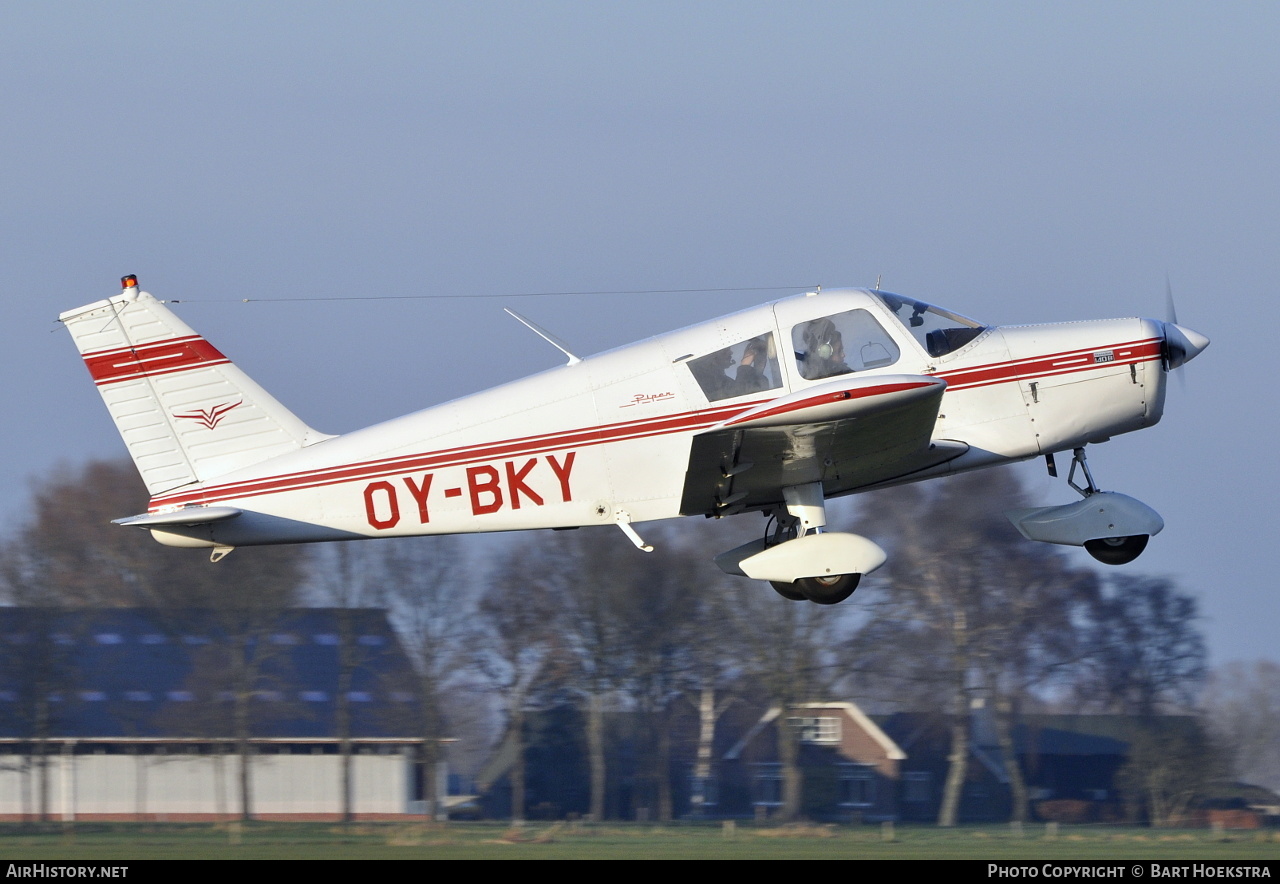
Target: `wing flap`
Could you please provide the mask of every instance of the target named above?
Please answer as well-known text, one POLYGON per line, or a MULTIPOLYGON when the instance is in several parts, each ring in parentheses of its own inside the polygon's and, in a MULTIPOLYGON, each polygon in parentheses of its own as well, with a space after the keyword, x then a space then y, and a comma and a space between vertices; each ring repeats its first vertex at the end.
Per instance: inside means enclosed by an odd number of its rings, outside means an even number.
POLYGON ((962 443, 931 439, 946 381, 928 376, 884 375, 826 383, 764 404, 694 437, 681 506, 682 514, 723 514, 781 504, 783 487, 822 481, 825 496, 831 497, 932 467, 962 454, 969 447, 962 443))

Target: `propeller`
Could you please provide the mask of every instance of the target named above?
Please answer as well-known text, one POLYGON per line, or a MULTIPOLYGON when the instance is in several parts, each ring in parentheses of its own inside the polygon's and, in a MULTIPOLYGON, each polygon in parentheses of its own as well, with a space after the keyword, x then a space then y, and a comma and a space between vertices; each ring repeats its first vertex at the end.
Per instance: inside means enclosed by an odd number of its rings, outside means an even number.
POLYGON ((1166 312, 1167 320, 1161 323, 1164 337, 1164 361, 1166 370, 1171 371, 1189 362, 1209 345, 1210 341, 1207 337, 1178 323, 1175 305, 1170 280, 1166 274, 1166 312))

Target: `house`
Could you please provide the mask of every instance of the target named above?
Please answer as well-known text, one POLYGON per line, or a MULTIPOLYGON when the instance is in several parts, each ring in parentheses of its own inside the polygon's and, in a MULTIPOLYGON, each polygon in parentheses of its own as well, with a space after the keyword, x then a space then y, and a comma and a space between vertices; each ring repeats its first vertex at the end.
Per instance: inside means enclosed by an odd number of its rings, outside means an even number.
MULTIPOLYGON (((874 821, 896 819, 902 766, 908 756, 886 733, 853 702, 801 704, 788 709, 786 721, 798 741, 798 762, 802 778, 802 815, 811 819, 855 821, 874 821)), ((724 755, 720 773, 720 794, 726 797, 718 808, 721 814, 767 816, 781 808, 783 771, 779 754, 777 720, 782 711, 776 707, 767 711, 724 755), (731 799, 734 795, 747 797, 747 803, 731 799)))
MULTIPOLYGON (((1151 727, 1151 720, 1127 715, 1075 715, 1031 714, 1021 715, 1012 729, 1013 749, 1025 781, 1033 815, 1048 820, 1070 808, 1071 821, 1118 820, 1126 814, 1117 780, 1143 727, 1151 727)), ((937 819, 949 766, 951 727, 945 716, 916 713, 901 713, 877 718, 880 725, 909 755, 902 767, 901 819, 925 822, 937 819)), ((1009 773, 989 711, 979 707, 970 714, 969 757, 958 813, 961 822, 1003 822, 1011 818, 1012 798, 1009 773)), ((1191 735, 1199 725, 1187 716, 1159 716, 1159 727, 1164 731, 1191 735)))
POLYGON ((345 732, 352 748, 352 809, 361 818, 393 818, 424 811, 423 780, 416 757, 417 707, 412 666, 382 610, 292 609, 237 623, 227 612, 138 609, 74 610, 0 607, 0 819, 25 819, 44 812, 61 819, 213 819, 240 814, 243 784, 249 784, 249 812, 262 819, 336 818, 342 810, 341 748, 345 732))

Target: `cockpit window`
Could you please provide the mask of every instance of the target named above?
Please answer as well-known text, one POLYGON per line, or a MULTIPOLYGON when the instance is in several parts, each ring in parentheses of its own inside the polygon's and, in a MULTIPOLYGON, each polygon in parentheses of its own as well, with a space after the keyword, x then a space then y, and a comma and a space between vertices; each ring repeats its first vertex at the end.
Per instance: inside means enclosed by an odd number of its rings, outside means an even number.
POLYGON ((907 299, 897 295, 879 292, 878 296, 933 358, 944 356, 964 346, 986 330, 986 326, 964 317, 923 302, 907 299))
POLYGON ((897 361, 901 351, 884 329, 866 309, 857 309, 797 324, 792 330, 792 342, 800 374, 806 380, 816 380, 889 365, 897 361))
POLYGON ((782 384, 773 333, 766 333, 692 360, 686 363, 709 402, 780 388, 782 384))

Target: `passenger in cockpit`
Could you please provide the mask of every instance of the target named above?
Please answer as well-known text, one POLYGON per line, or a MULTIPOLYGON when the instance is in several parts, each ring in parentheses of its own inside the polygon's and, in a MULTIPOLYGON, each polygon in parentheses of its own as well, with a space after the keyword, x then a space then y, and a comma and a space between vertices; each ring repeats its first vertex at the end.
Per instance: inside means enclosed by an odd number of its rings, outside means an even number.
POLYGON ((744 350, 735 377, 735 395, 744 395, 770 389, 774 386, 765 373, 768 360, 768 346, 764 337, 758 337, 749 341, 744 350))
POLYGON ((731 348, 724 348, 690 363, 690 369, 709 401, 715 401, 737 395, 734 389, 734 382, 726 373, 733 363, 731 348))

